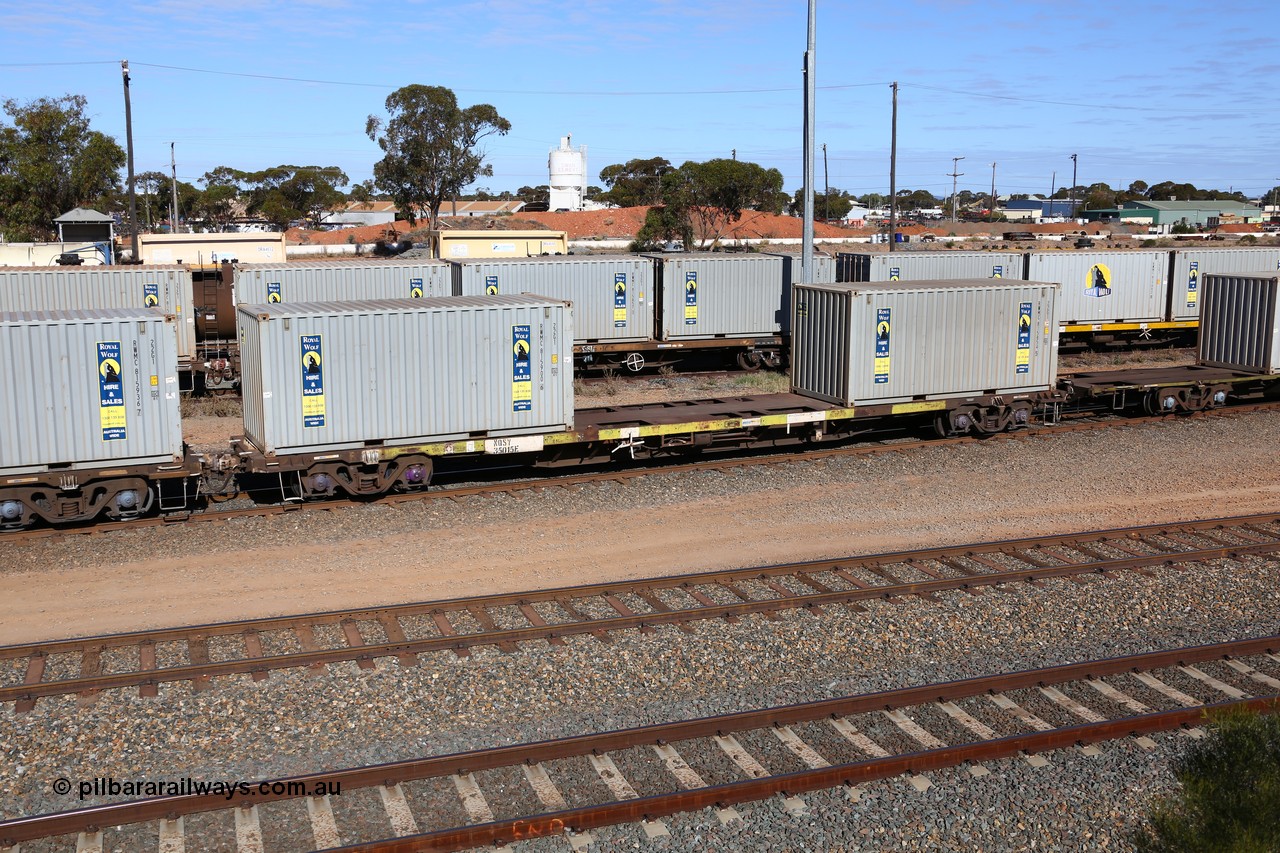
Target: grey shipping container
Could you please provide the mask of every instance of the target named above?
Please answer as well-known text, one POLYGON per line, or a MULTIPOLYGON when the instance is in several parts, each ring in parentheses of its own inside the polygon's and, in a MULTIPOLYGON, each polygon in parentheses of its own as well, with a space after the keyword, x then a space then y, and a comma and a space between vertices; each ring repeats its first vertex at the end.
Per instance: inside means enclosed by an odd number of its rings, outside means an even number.
POLYGON ((179 410, 175 318, 151 309, 0 312, 0 356, 5 366, 6 380, 0 383, 0 468, 6 474, 46 471, 52 466, 71 470, 151 464, 172 464, 183 459, 183 439, 179 410))
POLYGON ((1171 287, 1171 320, 1190 320, 1198 318, 1200 314, 1199 284, 1205 274, 1252 272, 1260 270, 1280 270, 1280 247, 1243 247, 1215 248, 1195 247, 1172 251, 1170 283, 1171 287))
POLYGON ((464 296, 528 293, 573 302, 575 341, 580 344, 606 341, 642 341, 652 338, 654 327, 654 271, 651 259, 635 255, 587 255, 525 258, 490 258, 451 262, 455 293, 464 296))
POLYGON ((911 281, 992 278, 1025 279, 1025 252, 916 251, 887 253, 838 253, 837 258, 837 282, 875 282, 904 280, 911 281))
POLYGON ((239 305, 244 435, 263 453, 316 452, 472 438, 517 436, 571 429, 573 421, 572 312, 564 302, 535 296, 455 297, 384 301, 239 305))
POLYGON ((453 287, 448 263, 437 260, 406 261, 369 259, 360 261, 322 261, 275 264, 239 264, 235 266, 234 299, 237 304, 260 304, 306 302, 403 299, 460 295, 453 287))
POLYGON ((924 282, 858 283, 796 286, 792 345, 792 389, 795 393, 843 405, 882 404, 994 393, 1028 392, 1050 388, 1056 380, 1058 321, 1056 310, 1057 285, 1051 283, 973 279, 924 282))
POLYGON ((1261 271, 1252 273, 1207 274, 1202 278, 1203 301, 1199 335, 1199 362, 1205 365, 1262 374, 1280 374, 1280 272, 1261 271))
POLYGON ((179 362, 189 363, 195 359, 196 337, 192 274, 186 267, 175 265, 138 265, 134 266, 77 266, 0 268, 0 311, 58 311, 155 308, 176 318, 175 332, 179 362))
POLYGON ((780 334, 790 309, 783 278, 782 257, 759 254, 740 254, 689 253, 654 256, 655 276, 661 288, 657 325, 659 340, 766 337, 780 334))
POLYGON ((1037 251, 1029 253, 1027 279, 1061 283, 1059 314, 1064 325, 1157 322, 1165 319, 1168 296, 1168 251, 1129 251, 1037 251))

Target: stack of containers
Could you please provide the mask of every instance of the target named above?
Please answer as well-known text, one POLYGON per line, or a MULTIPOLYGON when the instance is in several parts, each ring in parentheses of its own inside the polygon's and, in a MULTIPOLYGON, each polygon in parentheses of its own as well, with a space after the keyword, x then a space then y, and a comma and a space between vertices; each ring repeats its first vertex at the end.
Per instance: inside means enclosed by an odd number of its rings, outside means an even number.
POLYGON ((183 439, 179 409, 175 318, 145 308, 0 313, 0 356, 5 366, 6 380, 0 383, 0 473, 15 474, 47 471, 51 466, 71 470, 151 464, 171 464, 183 460, 183 439))
POLYGON ((837 258, 837 281, 848 282, 914 281, 987 278, 1026 279, 1024 254, 1019 252, 964 252, 947 250, 885 253, 838 253, 837 258))
POLYGON ((844 406, 942 399, 989 394, 1024 393, 1049 389, 1056 381, 1056 350, 1058 338, 1057 285, 1049 283, 980 279, 921 282, 859 283, 796 286, 792 342, 792 392, 844 406))
POLYGON ((1194 320, 1200 316, 1200 283, 1206 274, 1238 273, 1262 270, 1280 270, 1280 247, 1241 247, 1217 248, 1195 247, 1172 251, 1170 276, 1171 302, 1170 320, 1194 320))
POLYGON ((405 299, 460 295, 454 290, 448 263, 437 260, 415 261, 370 259, 358 261, 314 261, 302 263, 258 264, 249 263, 235 265, 234 299, 237 304, 268 304, 304 302, 405 299))
POLYGON ((654 272, 651 260, 635 255, 584 255, 526 258, 494 258, 451 261, 454 295, 473 296, 530 293, 573 303, 576 344, 646 341, 652 337, 654 326, 654 272))
POLYGON ((1201 364, 1246 372, 1272 375, 1280 374, 1280 271, 1264 271, 1252 273, 1206 274, 1203 278, 1203 296, 1198 357, 1201 364))
POLYGON ((1027 279, 1035 281, 1052 281, 1062 284, 1060 314, 1063 324, 1099 324, 1129 322, 1158 322, 1165 318, 1168 300, 1168 252, 1116 250, 1090 251, 1051 251, 1032 251, 1028 255, 1027 279))
POLYGON ((246 438, 264 454, 319 452, 475 438, 516 436, 568 430, 573 425, 572 312, 565 302, 526 294, 491 297, 453 297, 357 302, 239 305, 238 322, 241 338, 243 421, 246 438))
POLYGON ((782 333, 790 306, 784 285, 782 258, 774 255, 747 254, 687 253, 652 255, 655 268, 654 276, 661 286, 661 301, 658 307, 657 329, 660 340, 768 337, 782 333))
POLYGON ((94 310, 99 309, 156 309, 177 319, 169 328, 175 332, 178 361, 188 365, 195 360, 196 338, 192 273, 181 265, 133 265, 127 266, 0 267, 0 310, 9 312, 94 310))

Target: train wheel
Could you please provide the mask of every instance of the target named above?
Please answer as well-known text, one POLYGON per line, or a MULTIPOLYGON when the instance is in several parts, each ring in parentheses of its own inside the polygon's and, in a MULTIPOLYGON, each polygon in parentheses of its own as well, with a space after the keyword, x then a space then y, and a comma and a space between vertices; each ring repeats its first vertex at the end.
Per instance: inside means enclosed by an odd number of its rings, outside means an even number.
POLYGON ((1183 397, 1181 389, 1161 388, 1149 392, 1144 400, 1144 409, 1149 415, 1166 414, 1171 414, 1183 407, 1183 397))
POLYGON ((764 359, 761 353, 751 350, 743 350, 737 354, 737 362, 739 367, 744 371, 750 372, 759 370, 764 363, 764 359))
POLYGON ((974 428, 981 413, 975 406, 963 406, 940 414, 935 419, 935 430, 940 437, 948 437, 969 434, 974 428))

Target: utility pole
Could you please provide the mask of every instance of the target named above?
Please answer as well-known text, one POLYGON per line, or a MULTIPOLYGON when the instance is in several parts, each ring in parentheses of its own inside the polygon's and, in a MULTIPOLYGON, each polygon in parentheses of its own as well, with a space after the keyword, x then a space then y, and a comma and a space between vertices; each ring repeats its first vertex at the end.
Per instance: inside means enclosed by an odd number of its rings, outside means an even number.
POLYGON ((891 85, 892 95, 890 187, 890 207, 889 252, 895 251, 896 245, 896 140, 898 83, 894 81, 891 85))
POLYGON ((804 57, 804 196, 804 209, 802 247, 803 283, 813 283, 814 219, 814 194, 813 189, 814 171, 815 96, 816 12, 816 0, 808 0, 807 47, 804 57))
POLYGON ((1077 218, 1074 204, 1075 198, 1074 194, 1077 183, 1077 154, 1073 153, 1070 157, 1073 162, 1073 173, 1072 186, 1069 195, 1069 200, 1070 216, 1073 221, 1077 218))
POLYGON ((736 148, 732 149, 731 150, 731 156, 732 160, 736 161, 736 148))
POLYGON ((992 169, 992 184, 990 197, 989 214, 989 222, 994 222, 994 215, 996 204, 995 192, 996 174, 996 169, 997 163, 993 162, 991 165, 992 169))
MULTIPOLYGON (((1052 215, 1053 207, 1053 197, 1056 191, 1056 170, 1052 172, 1051 183, 1051 190, 1048 197, 1049 201, 1049 207, 1050 215, 1052 215)), ((1044 209, 1042 205, 1042 218, 1044 213, 1044 209)))
POLYGON ((958 157, 953 157, 953 172, 948 174, 953 177, 952 214, 952 221, 957 221, 957 200, 956 196, 957 190, 957 178, 965 173, 958 173, 957 167, 960 160, 965 159, 962 155, 958 157))
POLYGON ((824 222, 829 222, 829 179, 827 155, 827 144, 823 143, 822 148, 824 163, 824 222))
POLYGON ((170 233, 177 233, 178 204, 176 174, 175 143, 171 142, 171 167, 172 177, 171 188, 172 192, 170 224, 170 233))
POLYGON ((126 127, 127 149, 128 189, 132 259, 132 263, 139 263, 139 242, 138 238, 133 143, 131 120, 130 83, 128 60, 121 60, 124 94, 126 127))

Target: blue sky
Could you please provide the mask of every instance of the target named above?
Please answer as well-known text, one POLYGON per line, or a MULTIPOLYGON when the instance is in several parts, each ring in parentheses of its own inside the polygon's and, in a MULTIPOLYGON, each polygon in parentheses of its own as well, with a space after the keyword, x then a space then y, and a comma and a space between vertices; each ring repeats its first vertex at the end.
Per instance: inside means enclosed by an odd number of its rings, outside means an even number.
MULTIPOLYGON (((136 169, 168 171, 170 141, 176 143, 179 178, 193 183, 219 164, 249 170, 282 164, 340 166, 355 182, 369 177, 381 151, 363 134, 367 116, 382 113, 386 94, 409 83, 447 86, 466 104, 491 103, 513 124, 511 134, 485 143, 495 175, 477 182, 495 191, 547 183, 547 153, 566 132, 587 149, 592 184, 603 167, 637 157, 663 156, 675 163, 736 155, 782 171, 788 191, 802 183, 802 60, 806 35, 807 0, 735 0, 415 2, 386 3, 163 0, 145 4, 72 0, 54 7, 15 2, 0 10, 0 95, 20 101, 72 93, 86 95, 93 126, 125 142, 120 59, 130 59, 136 169)), ((995 162, 998 192, 1045 192, 1069 182, 1075 152, 1081 184, 1172 180, 1257 195, 1280 184, 1280 50, 1277 0, 1079 2, 923 0, 877 3, 818 0, 817 143, 827 145, 830 185, 858 193, 888 191, 891 81, 899 81, 898 186, 950 194, 952 157, 961 156, 959 188, 986 192, 995 162)), ((815 184, 823 182, 820 150, 815 184)))

